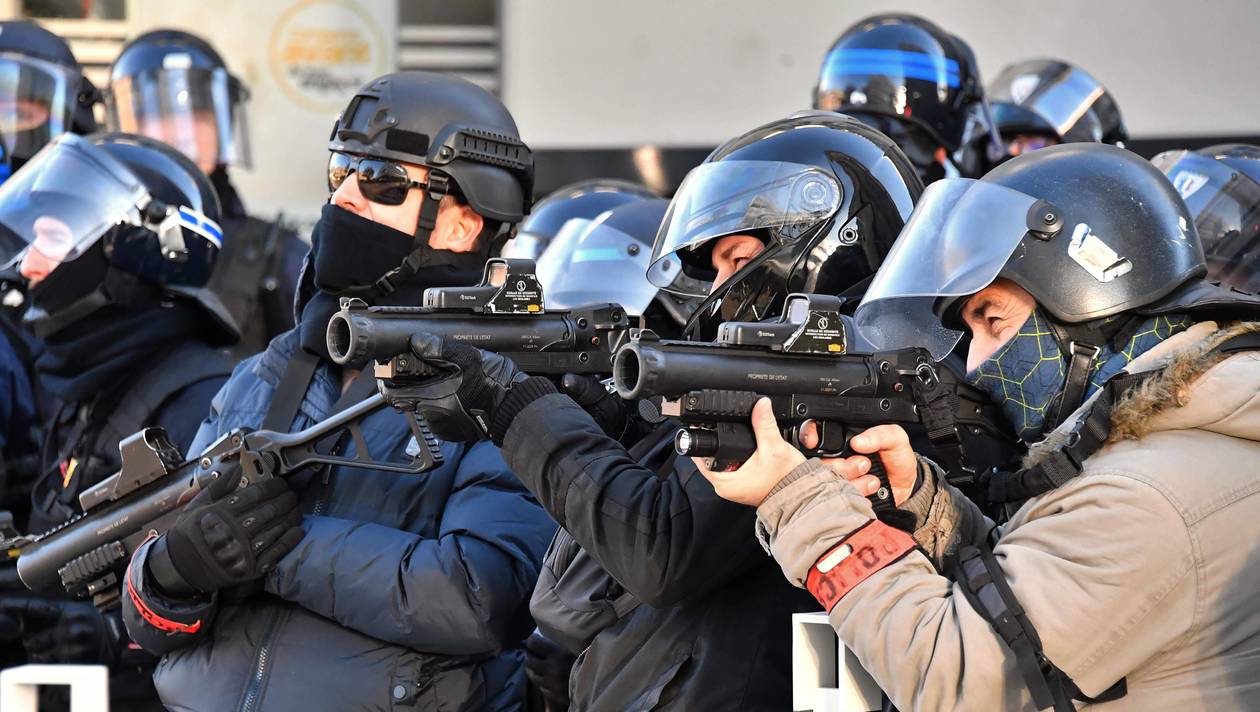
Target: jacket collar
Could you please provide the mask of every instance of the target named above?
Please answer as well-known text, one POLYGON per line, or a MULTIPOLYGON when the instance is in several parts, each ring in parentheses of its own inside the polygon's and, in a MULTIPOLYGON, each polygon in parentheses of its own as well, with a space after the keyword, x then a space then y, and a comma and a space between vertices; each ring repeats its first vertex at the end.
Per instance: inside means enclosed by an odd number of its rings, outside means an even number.
MULTIPOLYGON (((1253 367, 1260 354, 1239 354, 1232 358, 1207 354, 1212 348, 1237 335, 1260 330, 1260 322, 1242 322, 1223 327, 1212 321, 1205 321, 1169 338, 1135 359, 1125 371, 1132 373, 1142 373, 1159 369, 1164 371, 1151 378, 1117 403, 1112 412, 1112 427, 1108 442, 1139 439, 1152 432, 1177 429, 1200 429, 1260 441, 1260 369, 1253 367)), ((1096 394, 1042 441, 1032 446, 1024 461, 1025 468, 1037 464, 1049 453, 1064 446, 1075 425, 1094 403, 1096 394)))

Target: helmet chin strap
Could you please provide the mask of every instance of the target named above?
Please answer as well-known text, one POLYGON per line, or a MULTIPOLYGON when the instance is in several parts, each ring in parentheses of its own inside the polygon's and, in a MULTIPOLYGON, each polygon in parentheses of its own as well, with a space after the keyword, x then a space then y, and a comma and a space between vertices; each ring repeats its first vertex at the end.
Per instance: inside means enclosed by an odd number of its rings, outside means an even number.
POLYGON ((1064 323, 1047 314, 1047 320, 1061 351, 1068 361, 1068 366, 1064 386, 1055 402, 1048 411, 1045 423, 1045 432, 1053 430, 1084 403, 1090 379, 1093 373, 1096 359, 1107 345, 1127 341, 1142 320, 1132 314, 1123 318, 1109 319, 1105 318, 1078 324, 1064 323))
POLYGON ((441 202, 450 192, 450 180, 445 174, 435 170, 430 170, 422 204, 419 213, 411 251, 401 264, 376 280, 373 287, 379 294, 389 295, 416 276, 421 268, 424 254, 429 250, 429 241, 435 229, 441 202))

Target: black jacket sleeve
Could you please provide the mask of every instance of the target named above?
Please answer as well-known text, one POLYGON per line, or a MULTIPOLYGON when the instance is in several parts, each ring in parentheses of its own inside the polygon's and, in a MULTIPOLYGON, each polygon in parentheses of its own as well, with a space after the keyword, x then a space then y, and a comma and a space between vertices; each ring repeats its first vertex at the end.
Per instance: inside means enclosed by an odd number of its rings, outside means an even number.
POLYGON ((586 412, 565 395, 555 394, 536 399, 520 412, 505 435, 503 452, 508 464, 556 520, 607 571, 630 592, 651 606, 664 607, 706 594, 762 562, 766 555, 754 537, 755 510, 718 498, 710 484, 688 460, 679 457, 673 471, 664 478, 634 460, 622 445, 606 436, 586 412))

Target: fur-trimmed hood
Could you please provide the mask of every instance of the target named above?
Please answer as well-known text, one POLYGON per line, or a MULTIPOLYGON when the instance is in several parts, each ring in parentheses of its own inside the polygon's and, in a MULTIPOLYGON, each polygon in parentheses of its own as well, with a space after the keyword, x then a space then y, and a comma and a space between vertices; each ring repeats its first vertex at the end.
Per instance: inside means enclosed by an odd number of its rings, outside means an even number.
MULTIPOLYGON (((1162 368, 1164 372, 1150 379, 1121 399, 1113 408, 1110 441, 1137 440, 1155 431, 1199 429, 1260 442, 1260 367, 1260 352, 1243 353, 1228 357, 1218 354, 1207 356, 1210 350, 1228 339, 1246 333, 1260 331, 1260 322, 1240 322, 1222 326, 1209 321, 1199 323, 1161 343, 1133 361, 1126 370, 1135 374, 1162 368)), ((1032 447, 1025 459, 1025 467, 1035 464, 1051 450, 1062 446, 1075 423, 1093 403, 1092 398, 1046 438, 1032 447)))

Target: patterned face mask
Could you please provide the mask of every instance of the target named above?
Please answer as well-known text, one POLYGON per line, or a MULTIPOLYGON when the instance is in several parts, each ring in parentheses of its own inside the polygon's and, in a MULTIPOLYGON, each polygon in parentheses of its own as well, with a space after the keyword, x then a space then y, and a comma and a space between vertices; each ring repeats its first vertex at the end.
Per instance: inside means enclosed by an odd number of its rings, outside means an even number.
POLYGON ((1038 307, 1014 336, 965 377, 966 382, 985 392, 1002 410, 1020 438, 1028 443, 1040 438, 1044 425, 1047 411, 1053 399, 1063 388, 1066 378, 1066 366, 1065 361, 1043 312, 1038 307))
MULTIPOLYGON (((1067 366, 1050 326, 1047 315, 1038 307, 1016 334, 978 367, 964 376, 967 382, 985 392, 1003 411, 1021 439, 1030 443, 1040 439, 1045 429, 1047 413, 1066 383, 1067 366)), ((1184 315, 1152 317, 1141 324, 1119 350, 1106 346, 1095 358, 1085 396, 1089 398, 1111 377, 1125 368, 1133 359, 1175 334, 1186 329, 1193 322, 1184 315)))

